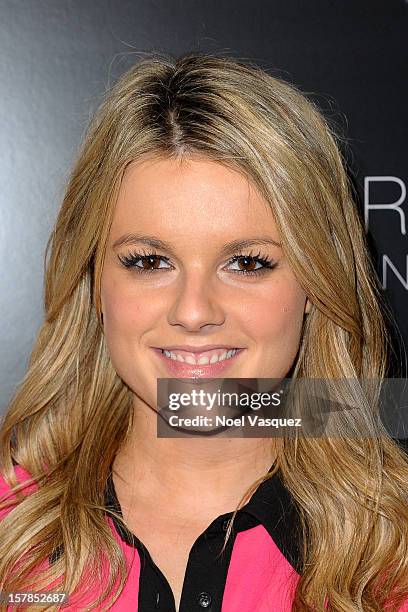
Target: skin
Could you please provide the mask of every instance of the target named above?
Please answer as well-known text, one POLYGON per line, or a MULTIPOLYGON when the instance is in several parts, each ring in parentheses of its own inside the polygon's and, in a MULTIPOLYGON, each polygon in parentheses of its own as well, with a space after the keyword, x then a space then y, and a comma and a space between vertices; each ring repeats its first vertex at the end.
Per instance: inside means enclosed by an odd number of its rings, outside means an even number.
POLYGON ((133 391, 134 428, 114 461, 114 482, 125 517, 135 524, 137 512, 163 523, 165 508, 167 525, 195 525, 198 532, 219 514, 233 510, 247 488, 271 466, 274 456, 271 439, 243 438, 158 438, 156 434, 156 382, 158 377, 169 377, 167 370, 150 348, 176 344, 228 344, 246 349, 224 375, 228 377, 284 377, 292 365, 298 350, 304 316, 312 305, 287 263, 280 245, 255 245, 226 256, 220 256, 222 247, 230 241, 252 237, 267 236, 279 243, 279 236, 270 208, 245 176, 222 164, 201 158, 179 160, 160 158, 131 163, 124 174, 110 231, 102 275, 101 298, 105 337, 115 370, 133 391), (156 236, 172 245, 173 254, 156 248, 157 255, 169 256, 169 263, 161 261, 161 269, 149 274, 126 269, 119 259, 136 252, 149 253, 153 249, 143 244, 113 247, 122 234, 137 233, 156 236), (236 271, 247 268, 231 262, 233 255, 258 255, 277 261, 276 268, 252 277, 236 271))

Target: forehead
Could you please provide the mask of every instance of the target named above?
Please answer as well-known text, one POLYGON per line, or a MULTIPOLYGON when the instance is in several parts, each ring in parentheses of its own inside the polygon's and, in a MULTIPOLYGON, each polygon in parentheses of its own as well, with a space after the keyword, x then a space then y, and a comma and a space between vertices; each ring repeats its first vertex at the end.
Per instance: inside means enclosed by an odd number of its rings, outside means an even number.
POLYGON ((231 235, 257 231, 264 233, 269 232, 273 237, 278 238, 271 207, 259 193, 248 177, 241 172, 222 163, 202 158, 185 158, 181 160, 170 158, 157 158, 132 163, 127 168, 123 176, 114 213, 111 231, 115 233, 129 229, 129 224, 140 231, 171 232, 175 235, 205 233, 215 236, 226 232, 231 235))

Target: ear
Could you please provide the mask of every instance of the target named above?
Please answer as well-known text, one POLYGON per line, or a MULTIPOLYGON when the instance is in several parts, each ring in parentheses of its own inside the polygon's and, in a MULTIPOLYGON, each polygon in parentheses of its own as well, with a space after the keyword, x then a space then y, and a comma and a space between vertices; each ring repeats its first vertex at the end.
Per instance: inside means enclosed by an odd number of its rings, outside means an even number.
POLYGON ((312 305, 312 304, 308 297, 306 300, 304 312, 307 314, 310 312, 312 305))

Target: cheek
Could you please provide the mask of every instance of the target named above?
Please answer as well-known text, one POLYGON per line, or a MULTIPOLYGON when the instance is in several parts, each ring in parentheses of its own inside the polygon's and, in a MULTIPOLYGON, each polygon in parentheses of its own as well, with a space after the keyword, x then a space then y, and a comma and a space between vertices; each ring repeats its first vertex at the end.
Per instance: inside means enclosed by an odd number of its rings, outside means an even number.
POLYGON ((299 285, 295 283, 280 283, 279 285, 257 296, 257 300, 242 306, 242 323, 249 336, 255 341, 258 346, 262 346, 267 353, 275 354, 284 351, 291 354, 296 353, 298 346, 302 329, 306 297, 299 285))
POLYGON ((141 339, 146 330, 153 326, 154 316, 152 309, 146 307, 146 300, 140 291, 135 292, 134 286, 125 281, 108 277, 104 280, 102 276, 101 296, 104 324, 104 333, 107 349, 114 369, 126 384, 136 392, 134 387, 135 379, 135 372, 140 364, 139 351, 141 339))
POLYGON ((109 278, 106 282, 102 282, 101 295, 104 323, 104 334, 107 347, 114 369, 125 382, 130 386, 134 375, 133 371, 140 339, 149 323, 149 310, 144 307, 144 301, 142 296, 136 294, 129 289, 129 284, 122 281, 109 278))
POLYGON ((306 297, 295 288, 288 288, 272 295, 258 304, 255 308, 251 320, 250 327, 247 331, 254 341, 256 349, 255 366, 256 376, 261 379, 278 378, 286 376, 292 365, 298 352, 304 316, 304 310, 306 297))
POLYGON ((146 301, 141 292, 134 289, 128 282, 112 279, 106 282, 102 282, 101 295, 102 306, 104 314, 104 325, 105 333, 110 335, 123 333, 123 334, 135 336, 142 330, 153 316, 153 312, 151 308, 146 308, 146 301))

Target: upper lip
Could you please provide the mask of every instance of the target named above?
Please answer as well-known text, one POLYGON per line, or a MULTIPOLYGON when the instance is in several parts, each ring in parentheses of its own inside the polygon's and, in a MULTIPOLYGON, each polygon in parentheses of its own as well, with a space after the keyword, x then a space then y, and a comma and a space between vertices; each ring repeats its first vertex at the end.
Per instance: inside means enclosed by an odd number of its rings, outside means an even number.
POLYGON ((242 348, 231 345, 217 344, 212 344, 210 345, 205 345, 197 347, 198 346, 182 345, 175 345, 158 347, 156 348, 164 349, 170 351, 177 350, 181 350, 190 352, 195 353, 200 353, 211 350, 223 348, 228 350, 233 349, 242 348))

